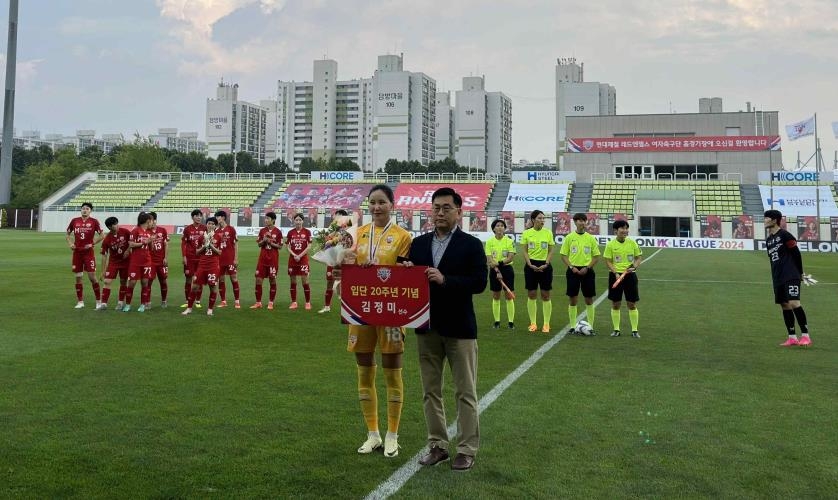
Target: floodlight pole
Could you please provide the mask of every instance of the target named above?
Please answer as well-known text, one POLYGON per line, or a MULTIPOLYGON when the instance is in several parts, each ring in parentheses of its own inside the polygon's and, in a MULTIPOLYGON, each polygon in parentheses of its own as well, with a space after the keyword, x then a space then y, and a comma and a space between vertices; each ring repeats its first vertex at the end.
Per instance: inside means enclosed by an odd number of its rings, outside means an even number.
POLYGON ((6 64, 6 80, 4 104, 2 151, 0 155, 0 206, 10 203, 12 168, 13 136, 14 126, 14 103, 16 72, 17 37, 18 25, 18 0, 10 0, 9 7, 9 21, 6 64))

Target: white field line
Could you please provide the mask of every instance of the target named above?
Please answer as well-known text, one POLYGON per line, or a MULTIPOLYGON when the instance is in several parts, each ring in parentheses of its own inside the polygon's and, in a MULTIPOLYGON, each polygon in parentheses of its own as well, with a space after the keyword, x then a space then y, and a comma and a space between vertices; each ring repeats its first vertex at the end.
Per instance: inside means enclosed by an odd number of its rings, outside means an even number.
MULTIPOLYGON (((478 414, 482 414, 494 402, 515 382, 532 367, 551 349, 566 336, 570 326, 569 324, 537 350, 526 360, 481 398, 478 404, 478 414)), ((386 480, 381 483, 364 498, 369 499, 385 499, 398 492, 403 485, 422 467, 418 462, 426 452, 426 448, 422 448, 386 480)), ((457 429, 455 421, 447 427, 447 435, 456 436, 457 429)), ((607 290, 594 301, 594 308, 602 302, 607 299, 607 290)), ((642 262, 648 262, 663 250, 659 249, 642 262)), ((587 316, 584 311, 579 315, 579 319, 587 316)))

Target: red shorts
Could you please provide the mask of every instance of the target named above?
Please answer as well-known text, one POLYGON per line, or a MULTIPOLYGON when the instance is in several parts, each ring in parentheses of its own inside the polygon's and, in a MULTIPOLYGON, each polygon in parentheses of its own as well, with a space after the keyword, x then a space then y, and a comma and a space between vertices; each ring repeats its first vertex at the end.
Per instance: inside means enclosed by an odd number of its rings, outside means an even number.
POLYGON ((199 260, 196 256, 195 258, 187 258, 184 262, 184 276, 189 277, 195 276, 199 264, 199 260))
POLYGON ((288 276, 308 276, 310 271, 308 262, 302 261, 300 262, 295 262, 289 263, 288 268, 288 276))
POLYGON ((277 272, 277 266, 260 264, 261 265, 257 265, 255 276, 257 278, 276 278, 277 272))
POLYGON ((149 266, 145 266, 131 265, 128 269, 128 276, 129 280, 134 281, 138 281, 144 279, 148 280, 152 278, 152 271, 153 267, 149 266))
POLYGON ((223 275, 236 275, 237 273, 237 266, 234 264, 230 264, 228 265, 221 265, 220 268, 220 274, 223 275))
POLYGON ((123 263, 116 264, 111 262, 108 267, 103 276, 104 279, 109 280, 116 279, 117 275, 122 281, 128 278, 128 266, 127 262, 123 263))
POLYGON ((162 281, 168 278, 168 266, 160 265, 154 265, 152 268, 152 279, 156 278, 162 281))
POLYGON ((85 251, 74 251, 72 259, 72 272, 76 273, 89 272, 95 272, 96 268, 96 262, 94 253, 92 248, 85 251))
POLYGON ((193 283, 199 286, 210 285, 208 286, 213 286, 217 285, 220 272, 219 268, 210 269, 206 268, 201 268, 199 267, 195 274, 195 279, 193 283))

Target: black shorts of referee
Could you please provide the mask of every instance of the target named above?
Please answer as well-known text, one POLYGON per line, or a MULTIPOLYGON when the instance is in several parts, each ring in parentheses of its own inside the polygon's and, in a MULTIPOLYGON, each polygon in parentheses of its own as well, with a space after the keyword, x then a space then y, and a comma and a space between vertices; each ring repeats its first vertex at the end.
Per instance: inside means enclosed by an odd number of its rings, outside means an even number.
MULTIPOLYGON (((534 291, 540 288, 543 291, 549 291, 552 289, 553 273, 552 265, 547 265, 547 267, 538 273, 529 266, 526 266, 524 270, 525 280, 525 288, 529 291, 534 291)), ((534 267, 538 267, 544 265, 547 261, 539 260, 535 260, 531 259, 530 262, 534 267)))
POLYGON ((622 301, 624 295, 626 301, 634 303, 640 300, 637 274, 633 272, 627 274, 621 282, 616 288, 611 288, 619 276, 613 272, 609 272, 608 285, 608 299, 613 302, 622 301))
MULTIPOLYGON (((509 289, 514 291, 514 271, 511 265, 498 264, 497 269, 500 271, 501 277, 509 289)), ((495 269, 490 267, 488 273, 488 278, 490 290, 493 292, 500 292, 502 289, 501 283, 497 278, 497 273, 495 269)))
POLYGON ((592 268, 588 268, 588 270, 584 275, 580 275, 573 272, 574 268, 578 270, 585 269, 587 266, 571 266, 566 270, 567 286, 566 294, 569 298, 578 296, 581 288, 583 297, 588 298, 596 296, 595 273, 592 268))

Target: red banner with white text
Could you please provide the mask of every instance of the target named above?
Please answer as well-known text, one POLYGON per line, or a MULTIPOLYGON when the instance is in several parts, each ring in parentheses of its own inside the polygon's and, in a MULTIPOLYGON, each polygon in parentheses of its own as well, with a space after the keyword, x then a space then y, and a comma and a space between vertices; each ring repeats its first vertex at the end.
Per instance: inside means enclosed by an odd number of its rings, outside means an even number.
POLYGON ((650 152, 684 152, 689 151, 706 152, 729 151, 733 152, 779 150, 780 146, 780 136, 694 136, 692 137, 640 137, 586 138, 567 138, 567 152, 576 153, 650 152))
POLYGON ((489 183, 479 183, 457 184, 447 186, 439 184, 400 183, 395 192, 395 207, 401 209, 414 209, 429 210, 432 205, 432 193, 442 187, 452 187, 463 199, 462 209, 466 211, 484 210, 488 202, 493 185, 489 183))
POLYGON ((341 321, 348 324, 420 328, 428 325, 430 318, 430 301, 429 283, 425 273, 426 266, 416 266, 410 267, 377 265, 366 267, 345 264, 342 268, 341 279, 341 321))

